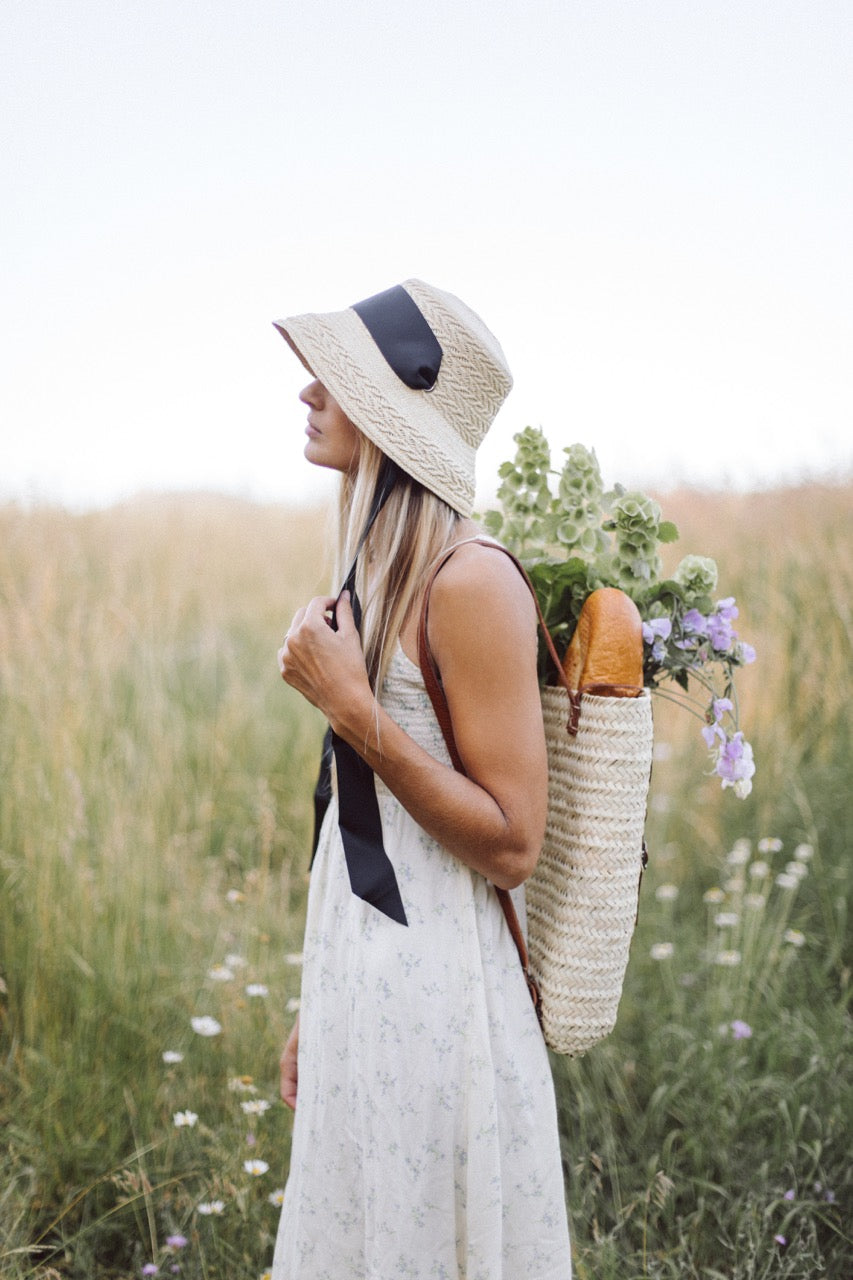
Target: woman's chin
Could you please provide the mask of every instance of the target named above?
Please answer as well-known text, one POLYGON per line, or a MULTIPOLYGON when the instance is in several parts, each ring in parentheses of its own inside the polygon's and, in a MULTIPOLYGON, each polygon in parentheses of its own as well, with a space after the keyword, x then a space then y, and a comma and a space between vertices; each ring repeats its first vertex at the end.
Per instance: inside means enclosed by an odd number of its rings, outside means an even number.
POLYGON ((308 462, 316 466, 329 466, 329 462, 324 456, 324 451, 322 447, 316 439, 310 438, 306 441, 303 452, 303 455, 308 462))
POLYGON ((357 459, 357 452, 354 456, 351 451, 347 451, 347 457, 341 456, 326 446, 322 440, 315 438, 309 438, 304 446, 303 455, 307 461, 313 465, 342 472, 353 470, 357 459))

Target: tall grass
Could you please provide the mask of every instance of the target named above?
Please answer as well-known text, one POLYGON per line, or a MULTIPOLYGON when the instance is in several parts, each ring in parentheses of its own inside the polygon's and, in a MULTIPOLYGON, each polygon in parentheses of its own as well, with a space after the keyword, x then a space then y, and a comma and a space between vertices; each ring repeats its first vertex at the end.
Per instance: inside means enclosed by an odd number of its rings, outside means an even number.
MULTIPOLYGON (((290 1121, 280 1103, 254 1115, 240 1104, 276 1099, 276 1061, 299 985, 299 952, 319 719, 278 680, 274 653, 294 608, 322 587, 322 517, 212 498, 147 501, 81 517, 50 509, 0 511, 0 1159, 0 1276, 137 1276, 146 1262, 210 1280, 251 1280, 268 1265, 278 1209, 268 1199, 286 1178, 290 1121), (216 1017, 222 1033, 206 1038, 190 1028, 195 1015, 216 1017), (174 1116, 188 1110, 199 1119, 175 1126, 174 1116)), ((706 779, 698 725, 660 702, 648 838, 652 853, 620 1018, 615 1035, 580 1061, 556 1062, 577 1271, 580 1278, 846 1276, 853 1272, 849 1227, 851 1086, 847 1002, 851 956, 845 915, 850 896, 850 602, 853 585, 850 487, 809 488, 756 496, 670 495, 663 504, 683 533, 675 552, 713 553, 720 563, 722 592, 739 597, 742 631, 760 653, 742 682, 742 718, 759 765, 753 797, 741 803, 706 779), (793 890, 775 882, 803 844, 814 850, 793 890), (739 953, 739 963, 717 964, 720 952, 739 953)))
MULTIPOLYGON (((139 1247, 135 1219, 114 1211, 134 1177, 140 1180, 133 1208, 147 1237, 149 1205, 172 1202, 175 1221, 184 1221, 190 1188, 203 1199, 211 1161, 186 1142, 176 1149, 169 1108, 192 1108, 223 1144, 241 1112, 223 1085, 228 1075, 255 1074, 270 1094, 285 1021, 283 996, 296 994, 299 973, 282 971, 281 956, 299 948, 310 791, 304 784, 316 755, 317 723, 278 678, 274 653, 295 606, 316 591, 323 537, 317 519, 211 500, 204 502, 154 502, 81 518, 54 511, 4 511, 0 536, 0 755, 4 780, 0 801, 0 967, 6 991, 2 1007, 2 1093, 6 1184, 0 1214, 8 1249, 39 1241, 74 1274, 96 1274, 102 1260, 130 1266, 139 1247), (233 983, 218 983, 205 976, 230 951, 248 962, 233 983), (190 1032, 190 1016, 215 1013, 227 1031, 207 1042, 190 1032), (185 1050, 188 1065, 182 1076, 161 1061, 164 1049, 185 1050), (254 980, 267 983, 277 999, 246 998, 244 987, 254 980)), ((276 1114, 264 1131, 276 1126, 278 1175, 285 1174, 287 1124, 276 1114)), ((13 1264, 27 1274, 24 1253, 13 1264)), ((7 1257, 0 1274, 15 1274, 7 1257)), ((259 1256, 260 1238, 245 1256, 259 1256)))

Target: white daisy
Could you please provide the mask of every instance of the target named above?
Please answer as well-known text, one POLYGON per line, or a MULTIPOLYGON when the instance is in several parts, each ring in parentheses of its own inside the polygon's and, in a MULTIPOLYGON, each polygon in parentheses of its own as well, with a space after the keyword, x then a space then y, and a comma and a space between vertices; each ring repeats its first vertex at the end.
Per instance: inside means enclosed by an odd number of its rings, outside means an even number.
POLYGON ((208 970, 208 977, 213 980, 219 982, 225 982, 233 980, 235 976, 233 970, 226 965, 222 964, 216 964, 208 970))
POLYGON ((190 1110, 185 1110, 174 1113, 173 1122, 175 1127, 194 1127, 198 1120, 198 1115, 190 1110))
POLYGON ((204 1015, 191 1018, 191 1025, 193 1030, 198 1034, 204 1037, 213 1037, 221 1033, 222 1027, 220 1023, 214 1018, 208 1015, 204 1015))
POLYGON ((247 1093, 252 1094, 258 1092, 250 1076, 241 1076, 228 1079, 228 1088, 230 1092, 247 1093))
POLYGON ((650 949, 650 957, 656 960, 662 960, 671 958, 674 953, 674 948, 672 942, 661 942, 652 945, 650 949))
POLYGON ((251 1099, 241 1102, 241 1108, 246 1115, 262 1115, 269 1110, 272 1104, 268 1101, 264 1099, 251 1099))
POLYGON ((197 1211, 202 1216, 220 1215, 224 1212, 225 1205, 224 1201, 218 1199, 198 1204, 197 1211))

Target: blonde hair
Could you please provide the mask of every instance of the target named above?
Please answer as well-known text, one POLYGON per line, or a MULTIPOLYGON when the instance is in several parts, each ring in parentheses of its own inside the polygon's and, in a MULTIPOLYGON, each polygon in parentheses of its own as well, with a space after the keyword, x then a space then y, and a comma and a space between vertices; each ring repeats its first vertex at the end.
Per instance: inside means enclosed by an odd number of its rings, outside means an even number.
MULTIPOLYGON (((406 474, 401 473, 373 527, 358 560, 356 591, 363 608, 362 641, 369 677, 375 692, 380 690, 404 625, 423 587, 426 570, 443 549, 453 542, 462 517, 444 501, 406 474)), ((336 581, 340 586, 355 556, 368 516, 385 454, 360 432, 358 465, 354 473, 343 473, 340 493, 336 581)))

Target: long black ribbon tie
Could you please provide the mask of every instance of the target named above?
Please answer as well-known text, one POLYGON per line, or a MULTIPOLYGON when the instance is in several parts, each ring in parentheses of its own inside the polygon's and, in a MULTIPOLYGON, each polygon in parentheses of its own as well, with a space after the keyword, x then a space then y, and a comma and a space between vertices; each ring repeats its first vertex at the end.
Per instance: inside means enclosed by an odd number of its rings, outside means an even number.
MULTIPOLYGON (((314 795, 315 823, 312 857, 316 854, 321 825, 331 798, 331 758, 334 751, 338 788, 338 819, 352 892, 403 926, 408 924, 393 866, 385 850, 373 771, 363 758, 329 727, 325 735, 319 776, 314 795)), ((396 464, 386 457, 378 480, 368 520, 359 542, 355 558, 332 611, 332 627, 337 630, 336 609, 344 590, 350 592, 355 627, 360 631, 362 616, 361 606, 355 591, 355 579, 358 557, 372 525, 389 495, 399 473, 396 464)))

